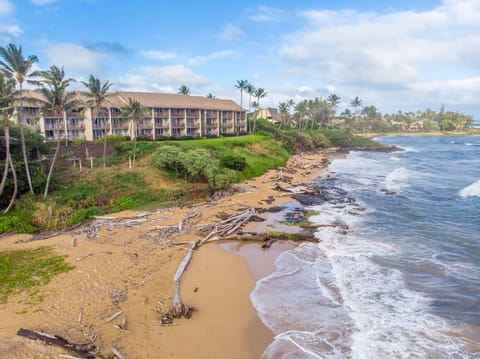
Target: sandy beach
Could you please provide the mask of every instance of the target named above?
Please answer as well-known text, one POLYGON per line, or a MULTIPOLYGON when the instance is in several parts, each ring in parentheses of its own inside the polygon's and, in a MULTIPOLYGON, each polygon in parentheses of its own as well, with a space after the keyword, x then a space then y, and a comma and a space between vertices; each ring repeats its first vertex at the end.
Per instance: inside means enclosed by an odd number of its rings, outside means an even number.
MULTIPOLYGON (((127 358, 259 358, 273 338, 273 333, 261 323, 249 299, 249 295, 258 279, 271 272, 275 258, 283 251, 293 247, 293 243, 275 242, 269 250, 262 250, 260 243, 242 242, 207 243, 197 250, 183 277, 182 288, 182 301, 195 309, 190 319, 179 319, 167 326, 160 324, 161 313, 170 308, 175 289, 172 279, 187 250, 185 246, 174 244, 197 241, 203 236, 195 230, 184 231, 172 239, 164 240, 162 230, 169 226, 174 227, 195 210, 199 214, 195 225, 218 223, 222 215, 231 215, 247 208, 265 209, 293 201, 290 195, 273 188, 280 176, 288 177, 288 187, 308 183, 325 171, 330 153, 315 153, 293 156, 283 171, 274 170, 237 186, 234 194, 182 208, 169 208, 147 213, 121 212, 93 222, 77 229, 41 240, 32 241, 30 235, 7 236, 0 239, 0 251, 52 246, 56 253, 68 256, 66 261, 75 266, 74 270, 57 276, 47 285, 40 288, 41 301, 32 304, 26 293, 11 298, 0 306, 0 358, 44 358, 69 357, 64 349, 39 343, 17 336, 16 332, 21 328, 59 335, 74 343, 85 343, 94 338, 98 356, 113 356, 112 346, 127 358)), ((242 230, 261 228, 262 224, 248 223, 242 230)), ((265 218, 270 214, 264 213, 258 215, 265 218)))

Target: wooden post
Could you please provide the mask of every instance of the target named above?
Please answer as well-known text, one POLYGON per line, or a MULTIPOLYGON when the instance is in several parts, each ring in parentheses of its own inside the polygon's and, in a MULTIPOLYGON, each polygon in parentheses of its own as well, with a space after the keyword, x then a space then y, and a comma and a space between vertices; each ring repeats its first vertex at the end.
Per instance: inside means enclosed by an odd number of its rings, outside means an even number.
POLYGON ((88 158, 90 161, 90 167, 93 168, 93 161, 94 157, 92 156, 88 157, 88 158))

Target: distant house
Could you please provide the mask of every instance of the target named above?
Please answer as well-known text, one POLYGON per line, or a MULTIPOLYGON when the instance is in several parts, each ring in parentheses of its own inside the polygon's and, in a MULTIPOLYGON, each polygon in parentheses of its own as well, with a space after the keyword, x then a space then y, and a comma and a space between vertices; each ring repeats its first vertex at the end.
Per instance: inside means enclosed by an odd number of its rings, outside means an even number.
POLYGON ((254 114, 254 119, 261 119, 259 118, 265 119, 274 124, 279 124, 283 123, 283 121, 279 114, 277 109, 271 108, 264 108, 266 109, 261 109, 257 110, 254 114))
MULTIPOLYGON (((218 136, 228 134, 238 134, 247 131, 246 112, 232 100, 175 94, 168 94, 120 91, 111 94, 108 98, 108 103, 94 114, 93 109, 85 106, 87 98, 83 92, 76 92, 79 102, 83 104, 76 108, 64 113, 53 113, 43 112, 39 102, 25 100, 23 111, 23 122, 40 132, 48 140, 54 140, 60 138, 90 140, 94 140, 107 135, 121 135, 151 139, 170 137, 187 137, 218 136), (126 105, 129 98, 136 100, 147 110, 143 119, 137 123, 136 134, 130 123, 122 118, 122 110, 126 105)), ((38 92, 26 91, 25 98, 37 98, 41 96, 38 92)))

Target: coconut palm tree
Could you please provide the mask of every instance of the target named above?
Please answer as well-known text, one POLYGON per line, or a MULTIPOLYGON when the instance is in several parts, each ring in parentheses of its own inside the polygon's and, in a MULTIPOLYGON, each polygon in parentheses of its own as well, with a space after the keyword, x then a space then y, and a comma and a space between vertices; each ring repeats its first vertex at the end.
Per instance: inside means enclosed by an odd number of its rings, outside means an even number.
POLYGON ((243 110, 243 93, 247 88, 247 87, 249 84, 247 80, 237 80, 237 84, 234 86, 240 90, 241 98, 241 106, 243 110))
MULTIPOLYGON (((256 101, 259 111, 260 109, 260 99, 265 97, 269 94, 262 88, 258 88, 254 91, 253 96, 258 100, 256 101)), ((254 120, 253 132, 255 132, 256 126, 256 117, 254 120)))
POLYGON ((0 67, 6 76, 15 80, 19 86, 19 94, 20 98, 19 109, 17 112, 20 131, 22 153, 24 162, 27 179, 30 191, 34 194, 29 168, 23 126, 23 118, 22 114, 23 110, 23 84, 25 81, 34 83, 36 82, 31 80, 39 74, 32 70, 34 64, 39 61, 35 55, 24 57, 22 47, 11 43, 4 47, 0 47, 0 58, 4 59, 0 63, 0 67))
MULTIPOLYGON (((82 80, 82 84, 87 87, 89 91, 87 94, 88 99, 87 104, 89 107, 93 107, 93 118, 97 118, 96 117, 101 106, 108 102, 108 92, 110 88, 113 84, 107 81, 102 85, 100 80, 91 74, 87 83, 82 80)), ((108 135, 107 128, 105 127, 104 141, 103 156, 103 166, 105 169, 106 165, 107 135, 108 135)))
MULTIPOLYGON (((46 71, 42 71, 39 73, 40 81, 40 89, 38 90, 42 95, 43 99, 39 100, 42 105, 42 111, 55 114, 63 117, 64 125, 66 125, 66 111, 79 105, 80 103, 75 93, 71 92, 67 92, 67 89, 74 80, 72 79, 66 79, 64 69, 53 65, 46 71)), ((43 197, 46 198, 48 194, 50 181, 60 148, 61 138, 60 133, 57 137, 57 142, 55 152, 48 173, 43 197)))
POLYGON ((183 86, 182 84, 178 90, 178 93, 181 94, 186 95, 190 95, 190 89, 187 85, 183 84, 183 86))
POLYGON ((137 123, 142 120, 145 116, 147 111, 140 103, 140 102, 132 98, 128 98, 126 106, 123 108, 121 116, 127 120, 131 121, 134 140, 133 162, 133 166, 135 166, 136 152, 136 148, 137 142, 136 144, 137 132, 137 123))
POLYGON ((259 110, 260 108, 260 99, 265 97, 269 94, 263 88, 259 88, 255 90, 254 95, 257 100, 257 102, 256 100, 259 110))
POLYGON ((282 120, 280 127, 282 127, 282 124, 286 129, 286 124, 288 117, 289 111, 289 107, 288 102, 280 102, 278 107, 280 116, 282 120))
POLYGON ((18 190, 18 182, 10 151, 10 119, 12 118, 14 110, 15 92, 15 80, 6 78, 2 72, 0 72, 0 122, 4 129, 5 151, 5 161, 4 170, 0 186, 0 197, 4 190, 8 173, 8 168, 11 167, 14 184, 14 190, 9 204, 3 213, 7 213, 12 207, 15 201, 18 190))
POLYGON ((355 111, 356 116, 358 116, 358 108, 362 106, 362 99, 361 101, 357 95, 355 98, 350 101, 350 107, 351 105, 354 109, 354 113, 355 111))
POLYGON ((250 83, 248 83, 245 89, 245 90, 249 95, 249 112, 251 112, 252 104, 251 98, 255 91, 256 90, 254 86, 250 83))

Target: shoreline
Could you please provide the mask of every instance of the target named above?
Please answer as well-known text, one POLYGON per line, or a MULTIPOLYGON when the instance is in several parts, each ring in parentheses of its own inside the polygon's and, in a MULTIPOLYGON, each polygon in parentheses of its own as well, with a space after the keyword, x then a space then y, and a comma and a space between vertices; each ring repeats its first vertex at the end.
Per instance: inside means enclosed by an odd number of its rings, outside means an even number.
MULTIPOLYGON (((288 186, 297 186, 310 183, 326 171, 330 159, 343 154, 331 151, 292 156, 286 168, 269 171, 260 177, 246 181, 236 187, 235 193, 212 202, 198 204, 189 208, 167 208, 145 214, 131 211, 119 213, 81 229, 38 241, 29 241, 29 235, 8 236, 0 239, 0 251, 51 246, 59 253, 67 256, 66 261, 76 267, 73 271, 56 276, 48 285, 39 288, 44 300, 32 306, 24 304, 29 298, 26 294, 11 298, 0 309, 3 319, 0 325, 0 356, 8 358, 47 358, 65 351, 51 346, 46 346, 14 335, 20 327, 63 336, 76 343, 85 343, 93 333, 97 334, 96 346, 98 354, 109 355, 114 344, 125 357, 155 358, 160 353, 167 353, 176 358, 188 358, 191 353, 182 356, 178 348, 192 349, 189 342, 197 341, 195 356, 202 351, 212 357, 212 346, 224 351, 217 354, 221 357, 232 357, 229 351, 233 347, 245 357, 258 357, 273 339, 273 334, 261 322, 249 299, 249 294, 259 277, 272 271, 274 259, 268 250, 263 251, 259 243, 252 243, 259 249, 251 251, 249 242, 239 244, 243 249, 236 249, 233 241, 223 245, 208 244, 194 255, 193 261, 187 269, 182 289, 185 303, 198 308, 191 319, 176 320, 172 326, 162 326, 159 322, 160 313, 169 307, 174 291, 172 278, 185 253, 185 249, 163 240, 158 228, 175 227, 194 210, 201 211, 200 223, 216 223, 220 214, 236 213, 245 207, 264 209, 293 202, 291 193, 280 192, 273 188, 281 173, 288 181, 288 186), (225 283, 241 283, 240 293, 229 298, 239 297, 242 315, 226 330, 219 322, 229 322, 228 314, 204 316, 214 307, 219 309, 225 306, 227 292, 216 294, 218 298, 214 305, 213 292, 202 290, 211 280, 225 283), (202 263, 218 264, 228 262, 224 271, 214 271, 203 268, 206 274, 198 278, 202 263), (251 269, 259 266, 254 253, 270 256, 269 265, 261 271, 251 269), (204 332, 205 326, 210 328, 210 335, 202 340, 192 335, 204 332), (121 310, 123 314, 116 320, 107 323, 108 317, 121 310), (208 294, 203 304, 195 303, 201 293, 208 294), (117 327, 122 320, 129 323, 125 330, 117 327), (235 280, 224 276, 231 271, 237 273, 235 280), (199 283, 192 289, 188 290, 186 282, 199 283), (222 346, 215 344, 222 341, 231 344, 222 346), (183 336, 190 331, 189 339, 183 336), (220 273, 225 277, 213 277, 220 273)), ((175 238, 173 242, 192 241, 199 235, 188 231, 175 238)), ((259 223, 248 223, 244 229, 255 228, 259 223)), ((276 250, 274 245, 271 253, 282 253, 276 250)))

